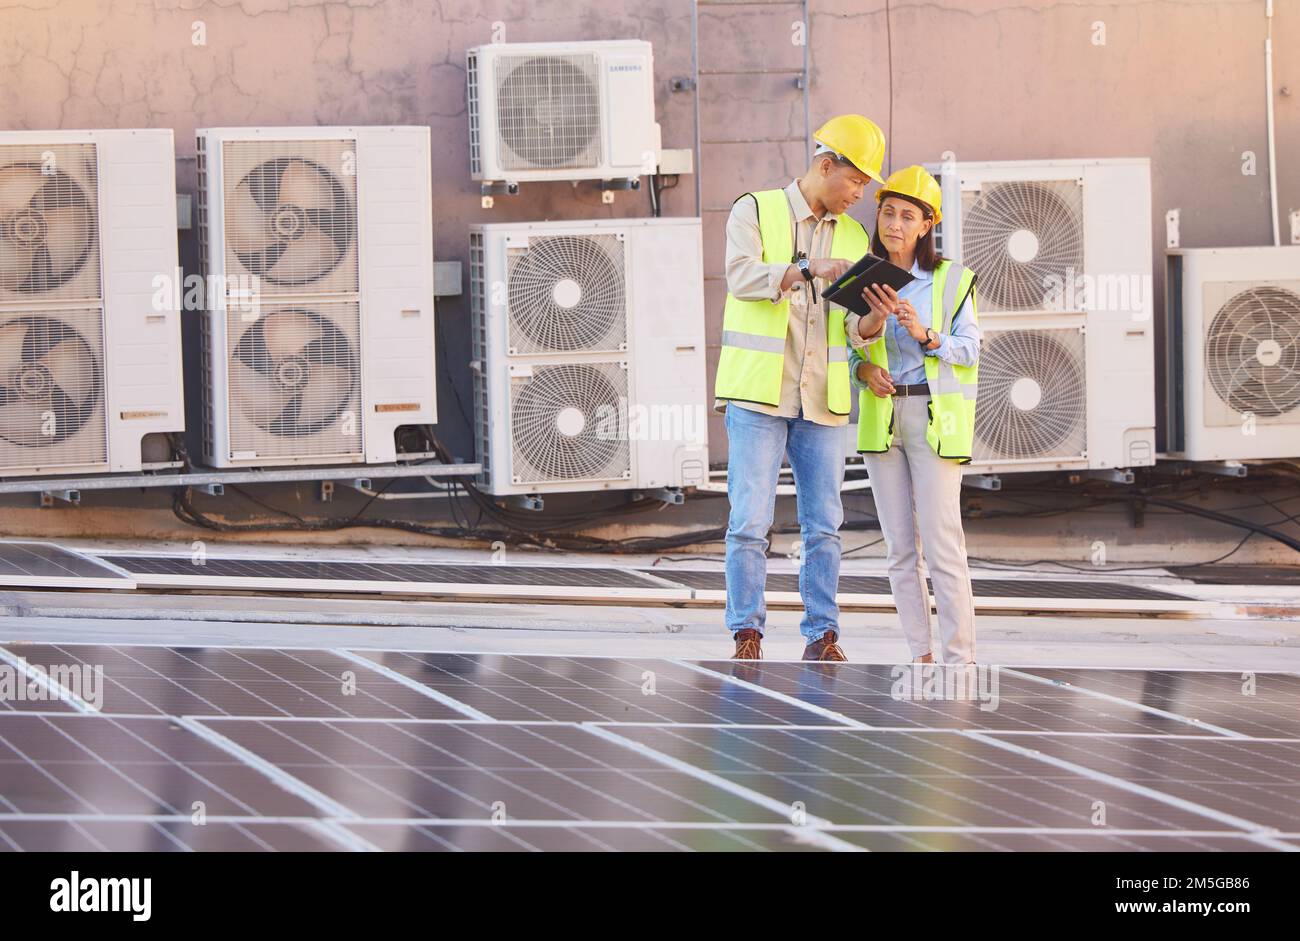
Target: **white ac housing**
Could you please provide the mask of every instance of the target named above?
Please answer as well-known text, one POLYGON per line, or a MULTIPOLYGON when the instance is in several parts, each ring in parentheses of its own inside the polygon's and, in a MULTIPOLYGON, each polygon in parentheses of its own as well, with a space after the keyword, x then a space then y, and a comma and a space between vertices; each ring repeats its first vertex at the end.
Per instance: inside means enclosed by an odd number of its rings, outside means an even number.
POLYGON ((511 182, 554 180, 628 179, 655 172, 660 146, 660 131, 655 119, 652 44, 637 40, 583 42, 492 44, 467 50, 467 83, 472 179, 484 181, 511 182))
POLYGON ((978 308, 982 337, 974 459, 967 471, 988 472, 1134 467, 1155 463, 1155 430, 1150 171, 1146 158, 952 163, 927 167, 941 181, 944 218, 936 229, 938 250, 976 271, 978 308))
POLYGON ((0 131, 0 476, 141 471, 143 437, 152 434, 184 431, 174 152, 171 130, 0 131))
POLYGON ((1300 457, 1300 246, 1171 250, 1167 255, 1166 294, 1169 380, 1167 453, 1189 460, 1206 461, 1300 457))
POLYGON ((429 128, 425 127, 206 128, 197 132, 201 251, 209 289, 204 328, 204 451, 210 463, 220 467, 292 464, 382 463, 396 460, 395 433, 400 426, 435 423, 433 267, 429 128))
POLYGON ((707 450, 701 226, 696 217, 471 225, 471 292, 477 445, 484 489, 497 495, 692 486, 707 481, 707 450))

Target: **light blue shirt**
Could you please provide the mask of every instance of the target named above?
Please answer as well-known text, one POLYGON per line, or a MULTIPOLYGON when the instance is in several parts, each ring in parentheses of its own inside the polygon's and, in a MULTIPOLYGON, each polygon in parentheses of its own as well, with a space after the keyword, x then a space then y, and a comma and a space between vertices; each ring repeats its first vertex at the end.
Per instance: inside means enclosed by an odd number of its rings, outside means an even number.
MULTIPOLYGON (((884 335, 891 379, 896 386, 926 382, 925 356, 933 356, 955 365, 973 366, 978 360, 981 335, 977 324, 971 314, 971 299, 966 297, 954 318, 949 333, 941 334, 940 345, 933 350, 924 350, 921 343, 913 338, 892 313, 886 318, 884 335)), ((899 292, 899 299, 910 301, 922 324, 932 324, 931 304, 933 288, 933 271, 923 271, 915 261, 909 272, 916 278, 899 292)), ((857 377, 857 364, 867 359, 865 349, 856 349, 850 339, 849 362, 851 383, 856 390, 866 389, 866 384, 857 377)))

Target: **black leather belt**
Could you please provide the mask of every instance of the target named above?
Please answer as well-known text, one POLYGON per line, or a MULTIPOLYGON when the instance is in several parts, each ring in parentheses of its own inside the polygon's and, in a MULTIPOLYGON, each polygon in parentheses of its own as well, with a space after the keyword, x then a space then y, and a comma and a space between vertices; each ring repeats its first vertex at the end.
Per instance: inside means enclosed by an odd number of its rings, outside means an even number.
POLYGON ((922 383, 899 385, 895 386, 894 396, 907 396, 930 395, 930 390, 927 383, 923 382, 922 383))

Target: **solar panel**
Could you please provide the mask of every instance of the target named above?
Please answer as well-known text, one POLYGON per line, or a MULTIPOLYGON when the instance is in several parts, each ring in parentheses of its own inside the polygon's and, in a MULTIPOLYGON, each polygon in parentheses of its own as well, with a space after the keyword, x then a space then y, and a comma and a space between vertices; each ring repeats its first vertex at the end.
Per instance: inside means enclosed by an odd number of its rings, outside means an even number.
POLYGON ((577 590, 599 591, 603 597, 686 600, 690 593, 629 569, 551 565, 463 564, 338 561, 301 561, 280 559, 203 557, 114 555, 111 561, 131 572, 140 584, 204 587, 228 580, 244 587, 269 589, 351 591, 401 591, 428 593, 510 593, 526 596, 573 598, 577 590))
POLYGON ((1053 681, 1065 683, 1181 715, 1252 737, 1300 738, 1300 676, 1276 672, 1254 671, 1219 672, 1197 671, 1098 670, 1035 669, 1029 672, 1053 681))
POLYGON ((195 564, 190 557, 132 557, 118 557, 121 565, 131 572, 155 574, 187 574, 203 568, 202 574, 224 577, 290 578, 335 581, 393 581, 397 582, 490 584, 501 585, 631 588, 645 588, 650 583, 626 570, 568 566, 460 565, 437 563, 347 562, 313 562, 267 559, 207 558, 202 565, 195 564))
POLYGON ((249 821, 235 823, 207 822, 199 826, 187 820, 101 820, 78 818, 72 819, 0 820, 0 851, 51 852, 148 852, 193 851, 238 852, 258 851, 301 852, 337 850, 345 847, 309 821, 280 823, 249 821))
POLYGON ((286 650, 223 648, 114 647, 94 645, 23 645, 6 648, 11 655, 21 654, 28 663, 48 668, 53 665, 102 670, 102 701, 97 708, 107 714, 208 715, 274 717, 344 717, 386 719, 462 719, 464 714, 341 655, 322 650, 286 650))
POLYGON ((919 826, 1050 828, 1086 829, 1097 812, 1096 801, 1104 802, 1107 826, 1128 829, 1188 830, 1212 827, 1211 819, 1088 777, 1049 766, 960 733, 845 730, 621 727, 618 734, 683 761, 708 768, 725 779, 763 793, 779 802, 835 824, 919 826))
POLYGON ((54 716, 50 715, 0 714, 0 812, 14 814, 126 814, 189 817, 200 803, 205 814, 217 816, 311 816, 318 812, 309 802, 269 784, 262 774, 168 718, 119 718, 91 715, 54 716))
POLYGON ((310 649, 10 644, 0 649, 0 663, 102 670, 102 712, 86 712, 88 701, 47 702, 40 713, 0 699, 0 850, 808 850, 1246 850, 1300 848, 1300 739, 1250 737, 1292 729, 1300 676, 1259 672, 1249 696, 1234 672, 1075 670, 999 670, 996 703, 901 698, 888 665, 668 660, 310 649))
POLYGON ((343 723, 207 719, 204 724, 363 818, 427 818, 489 820, 497 813, 505 820, 602 821, 784 822, 779 815, 698 778, 665 767, 661 762, 601 739, 572 725, 343 723))
POLYGON ((1050 691, 1013 671, 983 668, 960 677, 964 685, 958 687, 955 675, 946 689, 944 669, 878 664, 838 664, 829 669, 821 663, 805 663, 717 661, 701 665, 820 708, 827 709, 873 727, 1039 732, 1213 735, 1211 731, 1143 710, 1136 705, 1100 700, 1066 688, 1050 691), (946 699, 945 693, 962 694, 946 699))
POLYGON ((791 826, 762 829, 750 827, 707 828, 542 826, 423 825, 406 826, 366 824, 349 824, 346 828, 384 851, 438 852, 453 851, 490 852, 513 851, 585 852, 598 851, 638 852, 819 851, 825 848, 791 826))
POLYGON ((830 719, 722 678, 659 660, 626 660, 594 658, 380 652, 363 655, 416 681, 431 685, 489 718, 502 721, 542 720, 572 722, 603 721, 650 723, 772 724, 829 724, 830 719))
POLYGON ((53 587, 112 588, 131 589, 136 585, 121 572, 103 562, 51 544, 36 542, 0 542, 0 586, 15 587, 53 587))
POLYGON ((1271 741, 1197 738, 1105 739, 1028 736, 1017 739, 1017 744, 1072 763, 1214 809, 1264 828, 1275 828, 1281 832, 1296 831, 1300 815, 1300 741, 1271 741))
POLYGON ((966 831, 962 832, 905 831, 871 832, 836 830, 836 837, 874 852, 924 851, 929 852, 1262 852, 1269 848, 1259 842, 1241 836, 1137 833, 1011 832, 966 831))

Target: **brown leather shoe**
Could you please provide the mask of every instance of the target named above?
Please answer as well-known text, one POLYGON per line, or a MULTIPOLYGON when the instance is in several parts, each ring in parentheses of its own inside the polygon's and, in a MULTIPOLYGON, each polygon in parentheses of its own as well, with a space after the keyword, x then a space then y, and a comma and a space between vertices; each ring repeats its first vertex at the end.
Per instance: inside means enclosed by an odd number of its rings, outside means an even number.
POLYGON ((838 636, 835 631, 827 631, 821 638, 806 646, 801 660, 808 661, 835 661, 846 662, 847 658, 837 643, 838 636))
POLYGON ((731 659, 742 660, 757 660, 762 658, 761 643, 762 635, 755 629, 743 629, 735 633, 735 653, 731 659))

